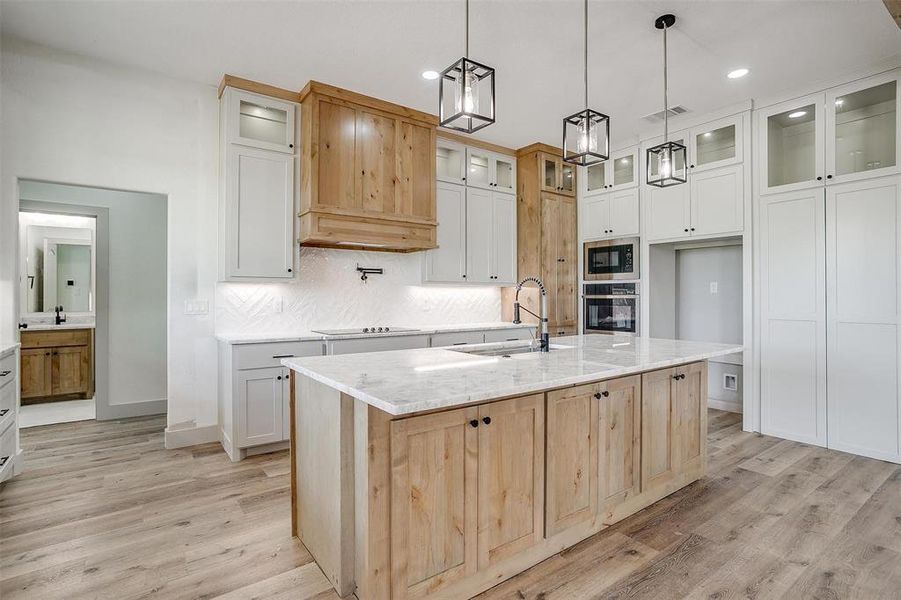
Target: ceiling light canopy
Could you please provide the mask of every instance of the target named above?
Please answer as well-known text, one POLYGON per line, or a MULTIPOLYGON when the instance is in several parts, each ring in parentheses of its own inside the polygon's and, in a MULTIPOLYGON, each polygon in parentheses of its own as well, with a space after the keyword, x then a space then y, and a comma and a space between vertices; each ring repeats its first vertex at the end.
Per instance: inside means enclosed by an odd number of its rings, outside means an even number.
POLYGON ((655 21, 655 28, 663 30, 663 98, 664 134, 662 143, 647 149, 647 169, 646 180, 649 185, 664 187, 681 184, 687 182, 687 150, 685 146, 679 143, 668 140, 668 116, 669 112, 668 101, 667 60, 667 30, 674 25, 676 18, 671 13, 658 17, 655 21))
POLYGON ((729 72, 726 76, 730 79, 736 79, 741 78, 745 76, 749 73, 749 69, 745 68, 739 68, 729 72))
POLYGON ((422 78, 428 80, 433 80, 437 79, 441 75, 437 71, 431 70, 426 70, 421 73, 422 78))
POLYGON ((563 160, 570 163, 587 167, 606 161, 609 157, 609 131, 610 121, 609 116, 589 108, 588 75, 588 0, 584 0, 584 103, 585 109, 563 119, 563 160))
POLYGON ((448 128, 467 133, 473 133, 495 122, 495 71, 492 67, 473 61, 469 57, 469 0, 465 1, 465 45, 464 56, 445 69, 440 75, 439 90, 439 125, 448 128))

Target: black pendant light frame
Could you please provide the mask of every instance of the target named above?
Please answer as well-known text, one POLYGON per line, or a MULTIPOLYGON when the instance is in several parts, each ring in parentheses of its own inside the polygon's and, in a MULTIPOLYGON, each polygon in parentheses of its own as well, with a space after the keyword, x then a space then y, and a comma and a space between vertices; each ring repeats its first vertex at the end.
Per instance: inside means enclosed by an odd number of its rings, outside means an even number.
POLYGON ((610 151, 610 120, 609 116, 589 108, 588 75, 588 0, 584 0, 584 79, 585 109, 563 119, 563 161, 573 164, 586 167, 599 164, 609 159, 610 151), (596 141, 603 132, 603 152, 597 147, 592 151, 590 141, 593 134, 596 141), (585 136, 585 148, 578 148, 579 140, 585 136), (569 147, 573 142, 575 136, 575 150, 569 147))
POLYGON ((470 134, 495 123, 495 69, 468 58, 469 52, 469 0, 466 0, 465 21, 465 49, 464 56, 442 71, 439 78, 439 126, 470 134), (477 99, 481 101, 479 91, 487 88, 489 92, 487 110, 466 110, 464 98, 465 80, 468 73, 470 80, 470 88, 477 87, 477 99), (445 95, 449 92, 460 99, 459 107, 455 105, 453 110, 448 110, 445 95))
POLYGON ((664 108, 663 112, 664 122, 664 137, 662 143, 647 149, 646 156, 646 181, 648 185, 662 188, 687 183, 687 148, 682 144, 668 140, 668 117, 669 113, 668 98, 667 61, 667 30, 674 25, 676 18, 671 14, 665 14, 655 19, 655 28, 663 30, 663 45, 664 67, 663 71, 664 91, 664 108), (669 162, 669 173, 664 174, 662 167, 665 162, 669 162), (658 165, 657 173, 652 173, 653 165, 658 165), (681 168, 677 170, 676 165, 681 162, 681 168), (676 172, 681 170, 681 175, 676 172))

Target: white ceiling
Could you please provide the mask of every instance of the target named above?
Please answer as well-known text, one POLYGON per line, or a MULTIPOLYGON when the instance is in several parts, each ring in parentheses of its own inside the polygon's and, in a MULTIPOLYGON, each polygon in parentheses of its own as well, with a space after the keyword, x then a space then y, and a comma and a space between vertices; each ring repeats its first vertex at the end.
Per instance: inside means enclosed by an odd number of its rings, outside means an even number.
MULTIPOLYGON (((296 90, 311 78, 432 112, 437 110, 437 82, 420 78, 422 69, 442 69, 463 54, 463 1, 291 1, 37 1, 1 0, 2 33, 71 52, 167 73, 175 77, 215 85, 225 72, 296 90)), ((613 142, 629 141, 644 126, 639 118, 662 108, 661 37, 652 22, 661 13, 674 12, 679 20, 670 35, 670 101, 700 114, 752 98, 765 97, 883 65, 901 65, 901 33, 880 0, 838 1, 590 1, 591 107, 611 115, 613 142), (724 73, 741 66, 751 68, 750 76, 728 81, 724 73)), ((582 108, 582 5, 580 0, 471 0, 471 58, 497 68, 497 122, 476 136, 515 148, 536 141, 559 143, 562 118, 582 108)))

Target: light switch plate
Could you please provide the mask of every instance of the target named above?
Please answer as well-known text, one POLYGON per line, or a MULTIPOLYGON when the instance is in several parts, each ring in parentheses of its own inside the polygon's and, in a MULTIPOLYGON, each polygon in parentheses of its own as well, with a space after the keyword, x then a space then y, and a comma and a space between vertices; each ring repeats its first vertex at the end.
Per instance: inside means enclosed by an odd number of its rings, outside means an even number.
POLYGON ((185 301, 184 315, 205 315, 209 313, 209 301, 202 299, 190 299, 185 301))
POLYGON ((718 292, 718 283, 717 281, 713 281, 709 283, 710 289, 710 294, 717 294, 718 292))

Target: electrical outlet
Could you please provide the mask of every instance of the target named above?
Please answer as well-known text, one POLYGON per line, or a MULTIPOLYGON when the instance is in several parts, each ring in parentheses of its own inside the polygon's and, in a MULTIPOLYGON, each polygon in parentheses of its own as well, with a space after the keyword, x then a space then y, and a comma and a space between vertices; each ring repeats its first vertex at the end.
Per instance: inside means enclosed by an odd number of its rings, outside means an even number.
POLYGON ((711 281, 709 285, 710 293, 711 294, 718 294, 718 282, 716 281, 711 281))
POLYGON ((738 391, 737 374, 726 373, 723 377, 723 388, 728 391, 738 391))

